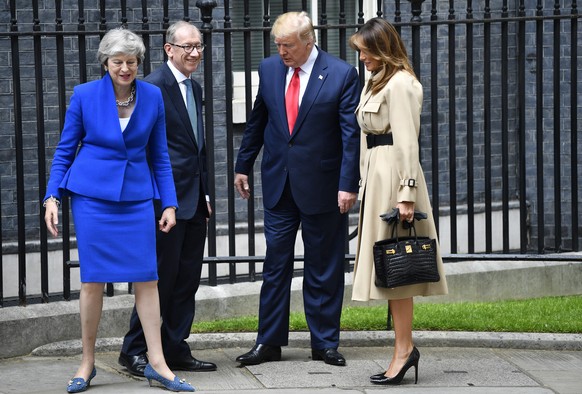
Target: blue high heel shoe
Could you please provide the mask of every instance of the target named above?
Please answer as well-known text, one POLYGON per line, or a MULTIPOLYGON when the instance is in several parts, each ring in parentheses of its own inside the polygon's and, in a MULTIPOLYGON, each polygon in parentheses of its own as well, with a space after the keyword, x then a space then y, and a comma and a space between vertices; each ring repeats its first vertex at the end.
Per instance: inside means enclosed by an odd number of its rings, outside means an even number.
POLYGON ((95 366, 86 382, 82 377, 76 377, 72 379, 68 382, 67 391, 69 393, 77 393, 82 392, 87 390, 90 385, 91 381, 96 375, 96 371, 95 366))
POLYGON ((187 382, 183 379, 180 379, 176 376, 173 381, 167 379, 162 376, 152 368, 149 363, 145 366, 144 375, 148 381, 151 388, 152 386, 152 380, 159 382, 161 384, 168 390, 176 392, 182 391, 187 392, 194 392, 195 388, 191 384, 187 382))

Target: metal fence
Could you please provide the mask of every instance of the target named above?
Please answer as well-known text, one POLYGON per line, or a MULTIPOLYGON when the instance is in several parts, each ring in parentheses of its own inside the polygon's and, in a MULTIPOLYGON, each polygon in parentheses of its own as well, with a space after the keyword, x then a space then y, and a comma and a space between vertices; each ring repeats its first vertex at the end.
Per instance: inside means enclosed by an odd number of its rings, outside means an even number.
MULTIPOLYGON (((148 49, 142 70, 145 76, 163 62, 163 34, 169 24, 179 19, 190 20, 200 27, 207 47, 202 66, 195 77, 204 85, 206 134, 214 215, 209 224, 205 281, 210 285, 260 278, 262 205, 258 171, 252 176, 257 194, 249 202, 238 199, 232 186, 234 161, 254 95, 256 62, 274 53, 269 29, 278 12, 302 9, 314 14, 319 46, 359 67, 362 84, 367 74, 346 41, 368 18, 379 15, 394 23, 404 39, 425 92, 421 131, 421 158, 431 194, 434 212, 447 261, 490 258, 503 259, 541 259, 546 252, 580 251, 579 209, 581 150, 579 117, 582 111, 579 72, 582 67, 578 49, 581 36, 577 2, 541 1, 357 1, 353 0, 251 1, 208 1, 168 0, 119 1, 118 7, 100 0, 42 2, 34 0, 28 5, 12 0, 0 7, 0 243, 0 306, 74 297, 74 232, 66 199, 62 211, 62 239, 48 241, 40 202, 45 190, 47 173, 63 122, 65 110, 74 85, 102 76, 94 54, 104 31, 122 24, 142 35, 148 49), (27 287, 33 276, 38 278, 38 285, 27 287), (17 293, 6 290, 17 281, 17 293)), ((353 255, 346 245, 346 271, 353 255)))

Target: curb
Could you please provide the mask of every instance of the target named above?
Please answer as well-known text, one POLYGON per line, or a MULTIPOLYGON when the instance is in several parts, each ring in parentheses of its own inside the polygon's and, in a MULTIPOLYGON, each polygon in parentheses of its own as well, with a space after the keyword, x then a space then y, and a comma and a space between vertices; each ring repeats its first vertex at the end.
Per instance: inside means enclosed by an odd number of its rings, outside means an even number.
MULTIPOLYGON (((565 263, 549 261, 474 261, 446 265, 449 295, 445 296, 418 297, 417 303, 482 302, 515 299, 582 294, 582 261, 565 263)), ((0 308, 0 359, 29 354, 40 346, 61 341, 75 340, 81 337, 78 300, 4 308, 0 308)), ((258 281, 215 286, 201 286, 196 296, 196 319, 201 321, 244 316, 256 316, 259 306, 259 295, 262 282, 258 281)), ((560 342, 560 337, 553 338, 539 337, 532 340, 512 337, 507 334, 472 333, 469 339, 464 339, 462 334, 447 333, 427 343, 437 346, 474 346, 472 342, 486 342, 477 346, 504 347, 571 348, 570 344, 560 342)), ((107 338, 111 341, 126 334, 129 320, 134 304, 134 295, 123 294, 104 298, 103 311, 97 338, 107 338)), ((242 334, 219 334, 219 339, 199 335, 193 336, 190 343, 193 348, 224 347, 230 343, 239 344, 246 336, 242 334)), ((290 307, 292 311, 303 311, 302 278, 297 277, 292 280, 290 307)), ((386 305, 386 301, 377 300, 364 303, 350 300, 352 277, 350 273, 345 273, 346 285, 343 306, 386 305)), ((380 346, 386 345, 391 338, 388 334, 367 334, 361 342, 373 341, 380 346)), ((359 343, 351 334, 346 332, 342 334, 341 346, 356 346, 349 343, 359 343)), ((290 337, 292 345, 297 341, 298 346, 309 346, 309 340, 298 334, 290 337)), ((253 344, 257 334, 250 334, 250 339, 241 346, 246 347, 253 344)), ((431 335, 419 332, 419 341, 431 335)), ((366 342, 361 346, 370 346, 366 342)), ((65 350, 72 353, 77 350, 65 350)))
MULTIPOLYGON (((483 348, 518 349, 562 351, 582 351, 582 334, 528 333, 483 332, 429 331, 414 331, 413 336, 416 345, 424 347, 450 347, 483 348)), ((256 333, 209 333, 207 334, 193 334, 186 340, 192 350, 199 350, 233 348, 249 348, 255 345, 256 333)), ((394 331, 343 331, 340 338, 341 347, 380 347, 392 345, 394 340, 394 331)), ((31 355, 40 357, 71 356, 82 353, 81 340, 68 340, 49 344, 38 347, 32 351, 31 355)), ((98 338, 96 344, 96 352, 114 352, 120 350, 124 338, 98 338)), ((310 334, 306 332, 290 332, 288 347, 303 348, 310 348, 310 334)))

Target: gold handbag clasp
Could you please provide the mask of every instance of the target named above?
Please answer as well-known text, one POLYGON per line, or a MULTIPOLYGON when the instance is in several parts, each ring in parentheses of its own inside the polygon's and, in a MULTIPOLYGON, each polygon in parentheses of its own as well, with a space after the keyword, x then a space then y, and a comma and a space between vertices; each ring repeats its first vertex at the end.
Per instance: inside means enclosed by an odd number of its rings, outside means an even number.
POLYGON ((406 245, 405 249, 406 253, 413 253, 412 245, 406 245))

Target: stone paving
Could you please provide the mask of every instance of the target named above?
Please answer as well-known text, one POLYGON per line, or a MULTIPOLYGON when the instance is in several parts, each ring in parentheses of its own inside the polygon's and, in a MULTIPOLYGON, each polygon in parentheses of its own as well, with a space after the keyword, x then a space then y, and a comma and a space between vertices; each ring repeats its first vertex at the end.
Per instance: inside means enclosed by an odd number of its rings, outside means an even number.
MULTIPOLYGON (((218 394, 235 392, 275 394, 308 393, 320 394, 389 393, 483 394, 488 393, 533 394, 582 394, 582 337, 578 335, 507 334, 475 333, 449 333, 447 343, 454 346, 445 346, 446 333, 415 333, 416 343, 421 353, 418 384, 414 385, 414 370, 409 370, 401 386, 377 386, 370 383, 368 377, 385 369, 392 348, 378 345, 383 336, 377 333, 342 333, 346 345, 339 349, 346 357, 348 365, 344 367, 329 366, 320 361, 312 361, 309 346, 298 346, 307 341, 307 333, 294 333, 289 347, 283 347, 283 360, 243 368, 234 361, 237 356, 247 351, 252 343, 252 336, 247 334, 221 334, 238 343, 214 340, 209 336, 193 336, 188 340, 196 343, 192 354, 197 358, 214 362, 219 366, 217 372, 179 372, 178 376, 185 378, 197 388, 197 392, 218 394), (220 342, 232 346, 219 347, 220 342), (474 347, 469 340, 472 335, 474 347)), ((43 393, 65 393, 66 383, 77 368, 80 357, 78 340, 38 348, 30 355, 0 360, 0 394, 43 393)), ((149 388, 147 380, 131 376, 117 362, 121 338, 98 341, 97 373, 88 393, 152 393, 166 391, 160 388, 149 388)))

